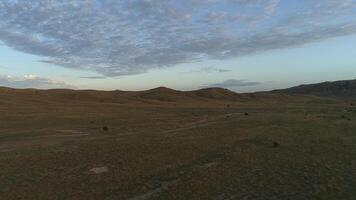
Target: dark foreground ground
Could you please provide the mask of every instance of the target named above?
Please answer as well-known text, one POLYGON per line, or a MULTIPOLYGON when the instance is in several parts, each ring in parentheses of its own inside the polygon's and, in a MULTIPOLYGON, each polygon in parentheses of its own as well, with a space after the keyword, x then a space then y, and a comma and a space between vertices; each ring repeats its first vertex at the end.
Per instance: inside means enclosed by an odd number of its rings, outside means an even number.
POLYGON ((356 107, 351 106, 350 102, 342 102, 305 97, 293 99, 255 100, 231 103, 212 103, 208 105, 138 104, 129 105, 99 102, 30 102, 24 103, 0 102, 0 199, 8 200, 17 199, 54 199, 112 200, 123 199, 134 200, 157 199, 237 199, 356 199, 356 111, 356 107))

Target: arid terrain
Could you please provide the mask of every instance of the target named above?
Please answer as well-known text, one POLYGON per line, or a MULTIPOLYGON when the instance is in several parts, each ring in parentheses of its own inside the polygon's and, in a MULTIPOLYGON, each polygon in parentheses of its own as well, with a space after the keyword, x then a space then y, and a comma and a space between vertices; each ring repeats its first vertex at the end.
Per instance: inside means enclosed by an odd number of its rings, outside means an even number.
POLYGON ((162 88, 139 92, 109 91, 37 90, 23 90, 0 88, 0 199, 9 200, 15 199, 58 200, 66 199, 101 200, 206 199, 220 200, 265 199, 351 199, 356 199, 356 107, 353 101, 332 99, 313 96, 292 95, 273 93, 237 94, 227 90, 216 88, 187 92, 183 92, 162 88))

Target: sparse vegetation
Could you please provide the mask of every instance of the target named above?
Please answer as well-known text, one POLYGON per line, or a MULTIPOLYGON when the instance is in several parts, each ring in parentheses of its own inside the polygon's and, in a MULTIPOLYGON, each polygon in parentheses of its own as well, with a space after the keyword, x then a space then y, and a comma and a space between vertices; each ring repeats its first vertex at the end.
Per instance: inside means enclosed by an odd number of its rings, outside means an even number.
POLYGON ((356 121, 340 120, 340 116, 352 119, 352 113, 344 114, 345 102, 326 100, 314 97, 279 95, 266 96, 257 94, 253 98, 233 96, 231 101, 212 98, 199 103, 201 96, 195 96, 191 103, 180 96, 191 94, 181 93, 173 94, 165 90, 171 101, 158 101, 155 95, 140 99, 135 94, 123 95, 117 99, 105 93, 101 94, 105 103, 95 100, 95 93, 83 93, 79 91, 75 100, 67 99, 66 92, 61 91, 56 94, 41 96, 42 90, 32 97, 20 98, 21 91, 11 95, 0 92, 0 131, 0 199, 8 200, 15 199, 90 199, 263 199, 355 199, 356 174, 354 169, 356 152, 355 139, 356 121), (86 101, 78 101, 82 96, 92 96, 86 101), (110 134, 101 134, 106 127, 110 130, 110 134), (131 104, 126 98, 135 98, 131 104), (232 105, 229 110, 224 107, 228 104, 232 105))

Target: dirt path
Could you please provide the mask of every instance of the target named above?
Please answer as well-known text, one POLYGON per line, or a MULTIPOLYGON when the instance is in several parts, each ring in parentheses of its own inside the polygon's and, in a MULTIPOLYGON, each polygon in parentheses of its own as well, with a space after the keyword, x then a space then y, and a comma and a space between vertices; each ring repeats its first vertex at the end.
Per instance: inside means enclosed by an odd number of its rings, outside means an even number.
MULTIPOLYGON (((32 136, 27 136, 18 138, 11 140, 0 142, 0 152, 7 152, 16 150, 21 148, 40 147, 58 145, 68 141, 87 139, 103 138, 107 137, 111 137, 122 138, 120 137, 139 135, 143 132, 133 132, 114 135, 104 135, 89 133, 79 130, 45 130, 39 130, 41 133, 42 131, 47 132, 40 135, 32 136)), ((198 121, 190 123, 185 124, 181 127, 158 132, 154 133, 160 135, 165 135, 168 137, 172 137, 177 134, 183 131, 203 127, 208 126, 213 124, 222 122, 221 120, 231 116, 242 115, 242 113, 231 113, 227 114, 204 118, 198 121)))
MULTIPOLYGON (((186 124, 181 127, 167 130, 157 132, 156 134, 160 135, 163 134, 168 135, 166 136, 170 137, 178 133, 179 132, 186 130, 190 130, 192 129, 199 128, 222 122, 221 120, 232 116, 243 115, 243 113, 228 113, 230 114, 226 114, 212 117, 208 119, 206 118, 195 122, 189 123, 186 124), (168 134, 168 133, 174 133, 169 135, 168 134)), ((136 133, 130 132, 132 133, 126 133, 118 135, 119 137, 124 136, 129 136, 138 135, 142 134, 142 132, 136 133)))
POLYGON ((33 136, 26 136, 14 139, 1 142, 0 143, 0 153, 3 152, 7 152, 16 150, 22 148, 40 147, 58 145, 64 142, 71 140, 80 139, 90 136, 90 135, 91 134, 76 130, 57 130, 53 131, 47 130, 48 131, 54 133, 52 134, 44 134, 33 136))
POLYGON ((169 172, 166 172, 162 174, 154 176, 147 180, 148 185, 159 185, 150 190, 136 196, 131 197, 126 200, 143 200, 154 199, 155 196, 160 194, 170 189, 170 188, 178 185, 184 183, 185 177, 194 172, 201 170, 205 170, 214 166, 219 165, 226 161, 226 153, 222 152, 211 152, 205 155, 189 164, 180 167, 169 172))

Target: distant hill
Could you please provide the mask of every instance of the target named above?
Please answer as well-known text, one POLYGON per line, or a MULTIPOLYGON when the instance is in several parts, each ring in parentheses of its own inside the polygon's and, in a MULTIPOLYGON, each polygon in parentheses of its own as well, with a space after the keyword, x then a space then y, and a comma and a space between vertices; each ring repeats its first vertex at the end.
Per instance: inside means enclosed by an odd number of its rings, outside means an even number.
POLYGON ((217 99, 241 99, 241 94, 236 93, 227 89, 219 88, 205 88, 207 89, 202 89, 190 92, 193 94, 198 97, 204 98, 217 99))
POLYGON ((317 84, 302 85, 286 89, 271 91, 274 93, 293 94, 312 95, 322 97, 342 98, 349 99, 356 99, 356 79, 354 80, 349 80, 330 82, 317 83, 317 84))
POLYGON ((136 105, 155 104, 192 104, 196 105, 209 104, 228 104, 232 102, 264 101, 268 100, 275 101, 291 99, 298 99, 284 94, 262 93, 236 93, 227 89, 219 88, 209 88, 192 91, 182 91, 174 90, 169 88, 161 87, 143 91, 121 91, 117 90, 113 91, 83 90, 57 89, 46 90, 28 89, 16 89, 0 87, 0 103, 16 104, 23 103, 59 103, 72 102, 83 103, 87 102, 98 103, 132 104, 136 105))

